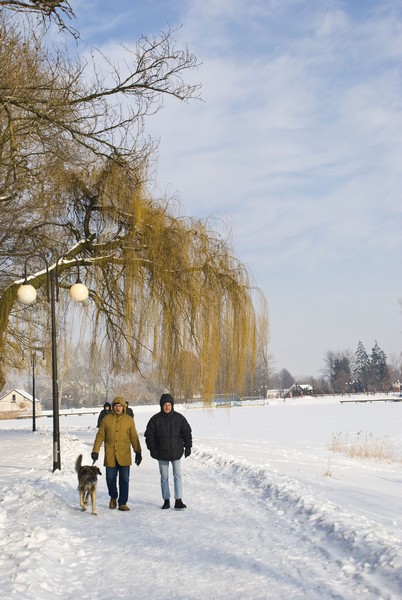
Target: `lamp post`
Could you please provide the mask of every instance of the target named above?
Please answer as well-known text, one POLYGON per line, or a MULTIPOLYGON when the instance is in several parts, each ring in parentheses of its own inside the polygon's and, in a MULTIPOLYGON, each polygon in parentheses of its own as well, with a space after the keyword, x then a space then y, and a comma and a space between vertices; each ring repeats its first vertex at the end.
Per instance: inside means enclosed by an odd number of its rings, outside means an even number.
POLYGON ((31 356, 32 374, 32 431, 35 432, 36 430, 36 422, 35 389, 35 373, 36 355, 35 351, 33 351, 31 356))
MULTIPOLYGON (((58 379, 57 354, 56 313, 56 302, 59 298, 58 270, 59 262, 63 257, 57 258, 55 264, 50 268, 46 258, 40 255, 36 255, 46 263, 47 302, 50 302, 51 318, 52 381, 53 428, 53 471, 61 469, 60 433, 59 420, 59 402, 58 379)), ((26 270, 27 264, 29 257, 25 262, 24 283, 17 289, 17 296, 20 302, 26 305, 30 305, 35 302, 37 293, 35 287, 28 282, 26 270)), ((78 277, 77 281, 70 289, 70 295, 74 301, 79 302, 86 300, 89 294, 88 288, 80 282, 78 270, 78 277)), ((31 280, 35 279, 35 276, 30 276, 31 280)))
POLYGON ((32 431, 35 432, 36 430, 36 409, 35 378, 36 356, 37 351, 42 351, 42 362, 44 362, 44 353, 43 349, 33 348, 31 355, 32 377, 32 431))

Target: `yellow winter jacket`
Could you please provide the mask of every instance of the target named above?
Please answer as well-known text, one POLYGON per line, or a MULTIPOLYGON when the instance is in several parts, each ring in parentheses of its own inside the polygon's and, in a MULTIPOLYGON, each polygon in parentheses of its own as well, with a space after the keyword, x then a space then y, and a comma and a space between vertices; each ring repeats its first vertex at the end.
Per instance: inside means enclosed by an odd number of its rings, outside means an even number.
POLYGON ((95 439, 92 451, 98 453, 104 441, 105 449, 104 465, 107 467, 115 467, 117 462, 121 466, 127 466, 132 464, 131 453, 131 445, 135 453, 141 453, 141 447, 135 425, 134 419, 125 413, 118 415, 113 413, 104 417, 101 423, 95 439))

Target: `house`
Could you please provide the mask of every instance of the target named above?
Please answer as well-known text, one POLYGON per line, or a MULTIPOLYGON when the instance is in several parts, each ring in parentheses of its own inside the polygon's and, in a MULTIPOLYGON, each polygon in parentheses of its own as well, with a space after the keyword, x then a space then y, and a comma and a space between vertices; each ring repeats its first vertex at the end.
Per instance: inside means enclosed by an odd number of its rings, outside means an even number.
POLYGON ((314 394, 314 390, 312 386, 308 384, 297 384, 295 383, 287 390, 285 394, 285 398, 299 397, 304 396, 311 396, 314 394))
MULTIPOLYGON (((26 416, 31 416, 33 411, 33 399, 32 395, 22 390, 13 389, 0 398, 0 419, 11 419, 26 416)), ((35 414, 38 415, 41 413, 41 404, 35 397, 35 414)))
POLYGON ((282 389, 268 389, 266 393, 266 398, 269 399, 282 398, 284 394, 284 390, 282 389))

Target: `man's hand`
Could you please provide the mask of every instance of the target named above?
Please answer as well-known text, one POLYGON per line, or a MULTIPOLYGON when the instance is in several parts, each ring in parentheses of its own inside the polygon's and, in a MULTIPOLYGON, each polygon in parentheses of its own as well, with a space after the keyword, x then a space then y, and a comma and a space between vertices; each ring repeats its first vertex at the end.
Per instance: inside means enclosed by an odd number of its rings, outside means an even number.
POLYGON ((91 455, 91 460, 92 458, 93 462, 96 462, 98 460, 99 454, 96 452, 92 452, 91 455))
POLYGON ((191 448, 185 448, 184 454, 185 458, 186 458, 191 455, 191 448))
POLYGON ((140 452, 136 452, 138 453, 135 453, 135 463, 138 467, 141 464, 142 460, 142 454, 140 452))
POLYGON ((159 456, 156 450, 152 450, 151 449, 150 454, 153 459, 159 460, 159 456))

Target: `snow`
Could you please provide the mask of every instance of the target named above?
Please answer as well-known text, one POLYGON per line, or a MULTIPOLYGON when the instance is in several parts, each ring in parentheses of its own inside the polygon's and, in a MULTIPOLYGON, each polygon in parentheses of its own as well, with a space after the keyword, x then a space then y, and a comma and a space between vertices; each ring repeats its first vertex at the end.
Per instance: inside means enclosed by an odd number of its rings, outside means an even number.
POLYGON ((143 463, 131 470, 129 513, 109 509, 102 453, 98 465, 102 472, 98 485, 97 517, 79 509, 75 458, 82 452, 85 464, 91 464, 90 453, 96 430, 96 414, 60 416, 62 470, 52 473, 52 418, 37 418, 38 431, 33 434, 31 420, 0 421, 0 586, 2 598, 51 600, 84 597, 91 600, 130 599, 142 600, 297 599, 317 600, 336 599, 399 600, 402 596, 402 431, 402 402, 340 403, 339 398, 315 399, 269 400, 268 405, 209 409, 178 407, 193 427, 194 447, 192 455, 183 461, 183 499, 189 507, 184 511, 162 510, 157 463, 148 456, 143 436, 145 426, 158 407, 133 407, 143 450, 143 463), (391 461, 354 458, 330 450, 331 440, 340 433, 351 438, 364 434, 387 440, 396 455, 391 461))

